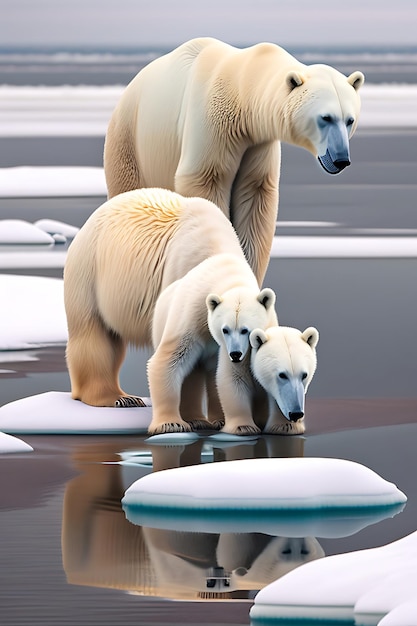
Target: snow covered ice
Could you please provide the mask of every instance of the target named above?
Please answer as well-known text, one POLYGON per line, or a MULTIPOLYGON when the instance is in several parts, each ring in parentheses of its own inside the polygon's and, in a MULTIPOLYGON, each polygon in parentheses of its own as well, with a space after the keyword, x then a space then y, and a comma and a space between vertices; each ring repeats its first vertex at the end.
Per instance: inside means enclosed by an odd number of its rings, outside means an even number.
POLYGON ((263 588, 257 595, 250 613, 253 626, 268 619, 277 624, 287 619, 300 620, 318 620, 316 624, 324 624, 329 621, 333 624, 349 620, 357 626, 416 626, 417 616, 415 596, 417 575, 417 531, 410 535, 382 547, 331 556, 303 565, 280 579, 263 588), (320 579, 320 585, 315 584, 320 579))

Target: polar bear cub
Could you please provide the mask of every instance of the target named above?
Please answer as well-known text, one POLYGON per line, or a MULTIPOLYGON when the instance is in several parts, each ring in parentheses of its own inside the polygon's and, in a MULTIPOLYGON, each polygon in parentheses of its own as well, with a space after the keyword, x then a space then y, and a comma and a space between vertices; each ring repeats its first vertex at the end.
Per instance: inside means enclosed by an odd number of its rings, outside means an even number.
POLYGON ((218 393, 225 419, 222 432, 239 435, 252 435, 260 432, 285 435, 301 434, 305 431, 304 418, 304 398, 315 371, 317 363, 316 351, 319 335, 315 327, 309 327, 303 333, 294 328, 275 325, 265 330, 257 328, 252 331, 249 337, 251 348, 239 363, 234 362, 233 355, 229 347, 234 348, 234 342, 230 341, 229 346, 223 335, 224 330, 229 338, 229 326, 223 326, 221 318, 215 315, 216 309, 212 307, 211 298, 207 297, 207 303, 209 328, 220 347, 217 371, 217 381, 218 393))
POLYGON ((254 329, 250 334, 251 354, 251 370, 254 377, 266 392, 268 397, 268 417, 263 433, 292 434, 302 434, 305 430, 304 418, 305 408, 305 395, 317 367, 316 347, 319 339, 319 334, 316 328, 310 326, 302 332, 294 328, 275 326, 266 330, 260 329, 254 329))
MULTIPOLYGON (((250 351, 249 337, 252 330, 259 327, 267 328, 277 323, 275 308, 275 293, 269 288, 260 289, 255 276, 245 259, 229 253, 224 253, 210 256, 192 269, 182 278, 168 286, 161 294, 156 303, 153 321, 152 335, 155 352, 149 360, 147 370, 150 394, 152 399, 153 415, 148 430, 150 434, 173 432, 183 432, 210 426, 203 411, 202 400, 203 377, 199 373, 214 372, 216 368, 218 347, 210 332, 207 320, 207 299, 211 300, 211 307, 222 320, 221 326, 223 334, 228 337, 227 348, 230 354, 229 363, 243 361, 250 351)), ((222 418, 221 408, 213 418, 222 418)))

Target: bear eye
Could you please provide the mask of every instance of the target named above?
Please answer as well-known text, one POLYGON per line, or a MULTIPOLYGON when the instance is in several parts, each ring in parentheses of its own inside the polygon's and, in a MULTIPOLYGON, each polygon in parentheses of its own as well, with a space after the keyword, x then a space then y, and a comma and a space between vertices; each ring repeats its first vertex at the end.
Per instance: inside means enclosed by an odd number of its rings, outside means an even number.
POLYGON ((303 372, 301 376, 301 379, 304 380, 307 378, 308 374, 305 372, 303 372))
POLYGON ((346 122, 346 126, 348 127, 353 125, 354 121, 354 119, 353 118, 349 118, 346 122))
POLYGON ((240 333, 241 335, 245 335, 249 333, 247 332, 249 332, 247 328, 242 328, 244 329, 241 329, 240 333))
POLYGON ((329 115, 323 115, 322 118, 323 121, 328 123, 332 122, 332 116, 328 114, 329 115))
POLYGON ((225 327, 222 330, 223 334, 225 335, 229 334, 229 329, 225 327))
POLYGON ((284 372, 280 372, 279 374, 279 378, 283 380, 288 380, 288 376, 284 372))

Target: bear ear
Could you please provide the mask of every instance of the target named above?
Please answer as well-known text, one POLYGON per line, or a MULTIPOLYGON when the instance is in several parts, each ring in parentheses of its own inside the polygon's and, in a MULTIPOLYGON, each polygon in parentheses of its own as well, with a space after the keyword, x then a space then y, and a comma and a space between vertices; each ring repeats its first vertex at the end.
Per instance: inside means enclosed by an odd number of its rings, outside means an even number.
POLYGON ((300 73, 295 71, 292 71, 287 74, 286 81, 286 83, 290 90, 291 92, 294 88, 298 87, 304 83, 304 78, 300 73))
POLYGON ((266 310, 270 309, 271 307, 275 305, 276 297, 275 293, 272 289, 268 288, 263 288, 265 289, 262 289, 257 297, 257 300, 264 306, 266 310))
POLYGON ((252 331, 249 338, 250 339, 250 343, 253 349, 257 350, 258 349, 267 341, 267 337, 265 332, 261 329, 257 328, 252 331))
POLYGON ((314 327, 308 327, 301 335, 303 340, 313 349, 315 348, 319 340, 319 334, 318 330, 314 327))
POLYGON ((365 80, 364 74, 363 73, 359 71, 354 71, 347 79, 348 83, 357 91, 364 84, 365 80))
POLYGON ((222 300, 221 299, 217 294, 212 293, 207 296, 206 300, 206 304, 208 311, 214 311, 219 304, 220 304, 222 300))

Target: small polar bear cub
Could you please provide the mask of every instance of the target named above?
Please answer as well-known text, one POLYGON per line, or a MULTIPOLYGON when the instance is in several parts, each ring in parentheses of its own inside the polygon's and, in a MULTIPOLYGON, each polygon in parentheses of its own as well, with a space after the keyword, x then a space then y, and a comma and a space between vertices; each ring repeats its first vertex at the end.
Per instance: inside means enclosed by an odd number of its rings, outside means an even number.
POLYGON ((302 332, 294 328, 279 326, 275 326, 265 330, 258 328, 253 330, 250 335, 251 353, 251 370, 255 379, 267 393, 269 408, 267 421, 263 432, 274 434, 302 434, 305 430, 304 418, 305 408, 305 395, 317 367, 316 347, 319 339, 319 334, 316 328, 310 326, 302 332))
POLYGON ((218 351, 218 346, 210 332, 207 317, 207 294, 209 293, 221 327, 228 337, 227 348, 230 353, 229 366, 244 367, 242 360, 250 354, 249 335, 254 328, 265 328, 278 323, 275 311, 275 293, 269 288, 260 289, 256 278, 244 257, 235 254, 223 253, 209 257, 190 270, 184 277, 172 283, 160 294, 155 307, 152 326, 152 338, 155 351, 148 363, 147 372, 153 410, 151 422, 148 429, 149 435, 171 432, 183 432, 210 427, 210 423, 222 422, 223 412, 219 403, 213 410, 209 405, 207 415, 203 411, 203 391, 206 381, 204 374, 208 373, 209 381, 214 383, 218 351))

